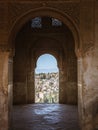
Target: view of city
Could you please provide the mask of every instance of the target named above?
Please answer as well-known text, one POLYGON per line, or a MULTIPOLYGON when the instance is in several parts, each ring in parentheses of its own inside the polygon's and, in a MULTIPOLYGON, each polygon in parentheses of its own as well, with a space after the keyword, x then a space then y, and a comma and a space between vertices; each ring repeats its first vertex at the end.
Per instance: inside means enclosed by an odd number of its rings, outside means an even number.
POLYGON ((59 73, 57 72, 51 72, 49 73, 36 73, 35 76, 35 102, 38 103, 58 103, 59 101, 59 73))

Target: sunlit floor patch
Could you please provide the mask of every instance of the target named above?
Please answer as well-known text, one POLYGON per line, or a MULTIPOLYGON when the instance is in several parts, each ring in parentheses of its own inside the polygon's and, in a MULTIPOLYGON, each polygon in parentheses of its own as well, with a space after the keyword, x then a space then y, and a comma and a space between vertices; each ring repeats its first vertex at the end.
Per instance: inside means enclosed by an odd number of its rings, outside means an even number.
POLYGON ((34 104, 30 105, 16 106, 14 106, 13 119, 13 126, 12 130, 80 130, 79 127, 78 121, 77 106, 72 106, 61 104, 34 104))

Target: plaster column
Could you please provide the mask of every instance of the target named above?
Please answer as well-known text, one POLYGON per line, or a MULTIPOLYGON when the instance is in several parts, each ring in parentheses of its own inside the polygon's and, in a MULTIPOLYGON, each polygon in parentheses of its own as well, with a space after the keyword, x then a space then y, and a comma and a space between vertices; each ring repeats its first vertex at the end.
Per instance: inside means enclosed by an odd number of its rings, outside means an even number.
MULTIPOLYGON (((92 74, 90 73, 92 68, 93 67, 89 67, 93 65, 91 63, 91 59, 92 59, 90 55, 85 57, 83 54, 83 51, 82 54, 79 54, 78 57, 78 107, 79 115, 80 125, 82 130, 93 130, 93 116, 92 103, 93 97, 91 96, 93 92, 93 89, 91 88, 92 86, 91 87, 92 81, 92 74)), ((78 52, 80 53, 82 52, 78 52)))
POLYGON ((3 47, 4 48, 0 47, 0 129, 3 130, 8 130, 9 116, 8 117, 9 113, 9 106, 8 108, 9 104, 9 99, 8 101, 9 97, 8 99, 9 94, 8 83, 8 70, 9 66, 8 68, 9 64, 8 66, 9 62, 9 56, 10 52, 3 47))
POLYGON ((82 105, 80 109, 82 109, 82 127, 81 125, 82 130, 93 130, 93 114, 92 109, 94 97, 93 90, 95 86, 94 83, 95 85, 93 78, 94 80, 94 65, 93 67, 94 52, 95 36, 94 30, 95 24, 94 26, 95 16, 94 12, 95 4, 95 0, 81 0, 80 15, 80 30, 81 40, 82 56, 82 86, 81 92, 82 90, 82 101, 81 105, 82 105))
POLYGON ((84 116, 83 105, 83 87, 82 80, 83 82, 82 77, 83 79, 82 70, 82 57, 78 57, 78 62, 77 60, 78 68, 78 108, 79 118, 79 122, 82 129, 84 119, 82 118, 84 118, 83 114, 84 116))
POLYGON ((8 112, 9 120, 9 128, 13 127, 12 126, 12 122, 13 118, 12 119, 13 115, 12 117, 13 111, 13 56, 12 53, 9 57, 8 64, 8 99, 9 107, 8 105, 9 113, 8 112))
POLYGON ((93 116, 93 120, 94 128, 97 129, 98 129, 98 1, 96 1, 95 4, 95 48, 93 61, 94 71, 93 81, 94 83, 94 98, 95 96, 93 107, 93 112, 94 112, 93 116))

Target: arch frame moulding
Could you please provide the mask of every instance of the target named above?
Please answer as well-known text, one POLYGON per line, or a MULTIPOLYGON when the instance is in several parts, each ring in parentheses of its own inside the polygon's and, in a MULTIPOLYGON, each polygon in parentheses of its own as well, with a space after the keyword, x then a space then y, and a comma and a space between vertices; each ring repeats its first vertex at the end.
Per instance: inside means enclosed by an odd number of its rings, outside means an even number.
MULTIPOLYGON (((77 58, 79 61, 78 63, 77 61, 78 65, 78 72, 79 70, 78 75, 82 76, 81 75, 82 72, 80 72, 82 61, 83 60, 80 60, 82 56, 81 53, 81 47, 80 43, 82 43, 81 40, 80 36, 80 32, 79 28, 73 19, 65 13, 57 9, 56 9, 49 7, 41 7, 39 8, 38 8, 30 10, 27 12, 23 14, 19 17, 17 19, 13 24, 9 34, 8 45, 9 43, 10 48, 15 49, 15 40, 16 36, 25 23, 26 23, 33 18, 39 16, 48 16, 56 18, 63 22, 69 29, 72 33, 75 43, 75 52, 77 56, 77 58)), ((78 91, 79 95, 78 93, 79 97, 81 95, 80 99, 78 96, 78 100, 82 100, 82 88, 79 87, 79 84, 78 86, 78 91)), ((82 105, 82 101, 77 101, 80 103, 77 105, 81 107, 82 105)), ((82 113, 83 110, 80 111, 80 110, 79 109, 80 113, 82 113)), ((80 78, 77 80, 81 80, 81 76, 80 78)), ((80 119, 82 118, 80 117, 79 117, 80 119)))
POLYGON ((39 8, 38 8, 30 10, 17 18, 15 22, 14 22, 10 31, 9 36, 8 42, 11 48, 14 48, 15 38, 20 29, 22 28, 25 23, 27 23, 27 22, 35 17, 43 16, 47 16, 56 18, 63 22, 69 29, 71 31, 74 38, 75 44, 75 51, 77 56, 77 50, 80 50, 80 46, 81 48, 80 43, 81 43, 80 40, 80 33, 79 28, 73 19, 74 18, 72 18, 65 13, 57 9, 52 8, 48 7, 41 7, 39 8))

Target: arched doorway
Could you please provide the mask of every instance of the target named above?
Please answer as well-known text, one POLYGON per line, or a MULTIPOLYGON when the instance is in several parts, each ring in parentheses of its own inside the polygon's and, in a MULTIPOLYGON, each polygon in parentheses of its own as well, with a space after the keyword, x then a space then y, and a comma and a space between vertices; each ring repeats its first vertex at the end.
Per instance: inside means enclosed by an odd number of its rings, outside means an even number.
POLYGON ((44 54, 40 56, 37 61, 37 66, 35 70, 35 103, 59 103, 59 71, 57 65, 57 61, 54 56, 53 56, 49 54, 44 54))
MULTIPOLYGON (((76 87, 72 90, 70 89, 74 87, 71 86, 77 86, 77 77, 76 75, 74 79, 73 76, 74 78, 73 74, 77 73, 77 60, 75 52, 76 48, 76 41, 78 41, 76 37, 76 40, 72 33, 73 32, 74 28, 73 28, 72 32, 71 32, 69 28, 65 25, 67 32, 67 34, 65 30, 64 37, 66 33, 66 38, 68 35, 68 39, 71 39, 65 42, 67 43, 66 45, 64 41, 63 43, 62 41, 62 47, 58 46, 52 46, 46 47, 44 43, 41 49, 40 46, 34 46, 34 48, 32 49, 34 56, 33 54, 33 58, 36 58, 32 60, 35 60, 33 63, 34 64, 33 68, 35 68, 35 63, 37 57, 36 50, 42 53, 43 52, 47 52, 45 51, 49 50, 49 52, 54 52, 52 53, 58 52, 56 54, 59 60, 60 76, 60 86, 61 84, 60 90, 61 94, 60 99, 60 103, 72 103, 74 104, 77 103, 77 91, 74 90, 77 90, 77 87, 76 87), (70 73, 68 72, 72 72, 73 67, 76 67, 74 73, 70 73), (68 69, 68 66, 71 65, 72 65, 70 70, 66 69, 66 65, 68 69), (75 93, 75 102, 73 103, 73 98, 72 93, 74 96, 75 93), (66 91, 66 88, 63 86, 68 86, 69 90, 69 91, 66 91), (67 51, 72 52, 70 56, 67 52, 67 51), (68 95, 70 94, 71 95, 71 99, 69 95, 69 99, 68 96, 68 95), (69 77, 72 76, 72 78, 69 77), (70 79, 72 80, 67 80, 70 79), (70 82, 65 82, 68 81, 70 82), (69 93, 64 93, 67 92, 69 93), (66 77, 67 75, 67 79, 66 77), (70 85, 71 87, 69 87, 70 85), (70 91, 70 93, 68 92, 70 91), (67 54, 69 55, 66 55, 67 54), (74 61, 76 62, 73 62, 74 61), (66 71, 67 70, 69 71, 66 71), (74 91, 74 94, 73 93, 74 91)), ((19 83, 16 83, 17 88, 21 86, 25 86, 25 94, 21 96, 24 99, 25 103, 32 103, 31 102, 31 101, 29 102, 29 98, 31 100, 31 94, 32 90, 34 92, 34 88, 32 89, 32 83, 34 86, 34 71, 35 70, 31 71, 32 65, 31 57, 32 57, 31 51, 27 50, 27 58, 29 58, 27 63, 25 68, 27 68, 25 75, 25 76, 22 77, 21 80, 20 79, 19 80, 19 83), (21 83, 20 82, 20 81, 24 82, 24 80, 26 84, 25 85, 21 83), (26 81, 25 79, 26 76, 26 81), (33 76, 33 81, 32 79, 33 76)), ((17 45, 20 36, 23 35, 24 28, 26 27, 26 26, 25 26, 21 29, 16 38, 16 45, 15 50, 20 49, 17 51, 15 51, 16 57, 19 55, 16 55, 20 52, 21 54, 21 48, 18 46, 24 47, 18 44, 17 45)), ((35 37, 34 42, 35 43, 41 39, 37 39, 35 37)), ((27 48, 31 49, 32 44, 27 48)), ((27 26, 27 28, 27 30, 30 29, 29 26, 27 26)), ((25 25, 30 25, 27 23, 26 23, 25 25)), ((17 82, 17 78, 13 78, 16 80, 17 82)), ((46 35, 44 38, 47 39, 46 35)), ((52 39, 50 38, 48 36, 48 39, 52 39)), ((24 72, 20 72, 23 74, 24 74, 24 72)), ((75 33, 75 37, 76 36, 77 34, 75 33)), ((16 77, 20 77, 22 76, 18 76, 16 77)), ((33 100, 34 102, 34 98, 33 96, 33 100)), ((58 36, 57 34, 56 37, 58 36)), ((14 95, 17 96, 19 95, 14 95)), ((46 15, 45 17, 47 17, 46 15)), ((62 19, 61 17, 60 19, 62 19)), ((24 46, 26 47, 28 46, 24 46)), ((52 38, 53 40, 53 37, 52 38)), ((23 71, 23 68, 22 69, 23 71)))
POLYGON ((58 60, 59 74, 60 79, 59 82, 60 87, 59 92, 60 92, 59 97, 59 103, 76 104, 77 104, 77 58, 75 52, 75 42, 72 34, 68 27, 62 22, 60 20, 50 17, 47 16, 43 17, 37 17, 31 20, 25 24, 25 25, 20 31, 17 35, 16 40, 15 50, 15 54, 14 61, 15 59, 14 66, 14 100, 13 100, 15 104, 18 103, 33 103, 35 102, 34 73, 38 56, 47 52, 48 52, 56 56, 57 60, 58 60))

